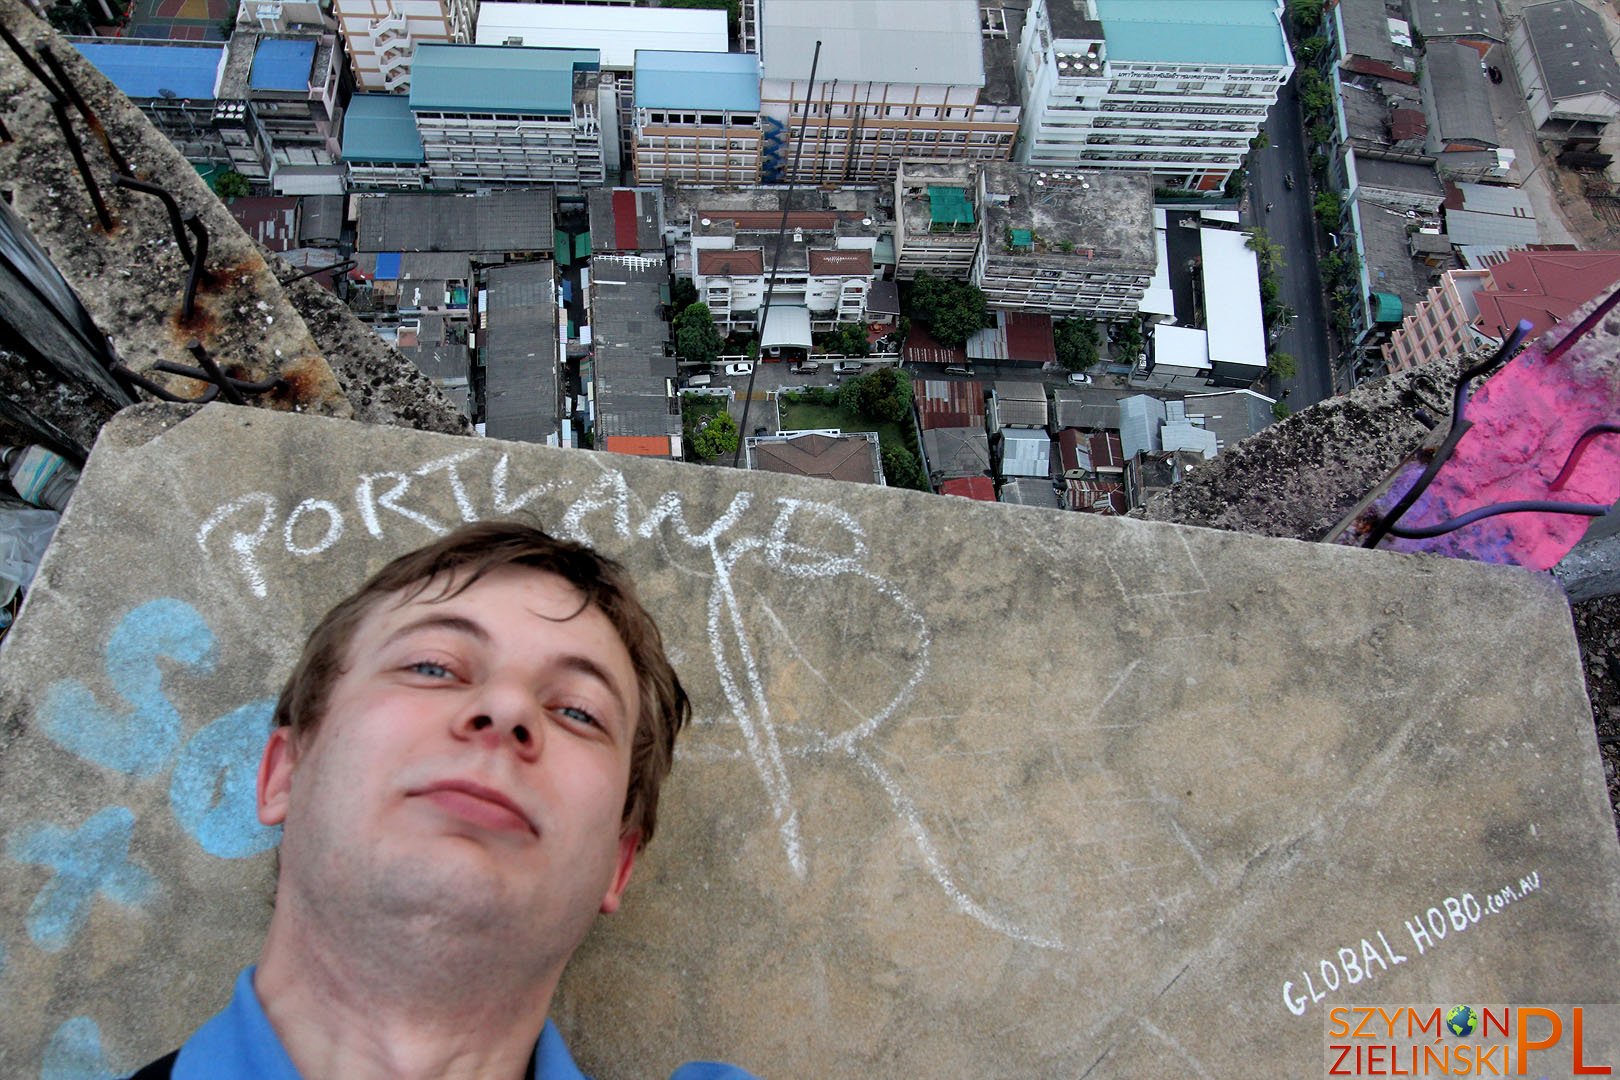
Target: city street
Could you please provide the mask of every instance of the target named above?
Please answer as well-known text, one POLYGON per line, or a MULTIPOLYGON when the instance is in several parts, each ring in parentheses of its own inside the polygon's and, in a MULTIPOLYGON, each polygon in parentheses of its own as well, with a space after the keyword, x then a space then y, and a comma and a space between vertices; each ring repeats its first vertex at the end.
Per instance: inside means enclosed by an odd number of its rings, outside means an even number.
POLYGON ((1279 272, 1282 299, 1297 313, 1293 325, 1281 333, 1277 348, 1296 358, 1297 376, 1282 382, 1276 391, 1288 390, 1287 403, 1297 410, 1333 394, 1332 361, 1321 281, 1313 240, 1316 226, 1312 214, 1309 168, 1295 83, 1291 81, 1280 93, 1265 126, 1270 145, 1250 155, 1248 221, 1264 230, 1284 251, 1284 265, 1279 272), (1284 179, 1290 172, 1294 179, 1293 190, 1288 190, 1284 179))

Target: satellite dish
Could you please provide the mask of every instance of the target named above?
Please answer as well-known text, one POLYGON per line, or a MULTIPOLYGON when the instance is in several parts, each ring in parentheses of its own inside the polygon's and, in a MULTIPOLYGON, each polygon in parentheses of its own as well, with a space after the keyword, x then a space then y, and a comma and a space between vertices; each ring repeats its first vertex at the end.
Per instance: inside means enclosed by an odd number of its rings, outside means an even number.
POLYGON ((863 217, 861 220, 861 224, 864 226, 870 226, 872 223, 872 219, 869 217, 863 217))
POLYGON ((711 219, 705 217, 700 219, 700 224, 705 227, 709 226, 711 223, 711 219))
POLYGON ((164 87, 158 89, 158 97, 168 100, 174 100, 178 98, 177 93, 168 88, 164 87))

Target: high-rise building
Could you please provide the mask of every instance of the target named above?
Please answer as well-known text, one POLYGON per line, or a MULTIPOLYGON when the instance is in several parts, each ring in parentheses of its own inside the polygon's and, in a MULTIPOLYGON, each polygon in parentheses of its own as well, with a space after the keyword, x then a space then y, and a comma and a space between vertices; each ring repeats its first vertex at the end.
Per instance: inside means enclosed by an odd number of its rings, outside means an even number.
POLYGON ((756 184, 760 175, 759 67, 757 57, 738 53, 640 51, 636 55, 632 146, 635 183, 646 184, 672 179, 690 183, 756 184))
POLYGON ((406 92, 410 87, 411 69, 418 46, 434 43, 467 43, 473 40, 476 0, 333 0, 358 90, 368 92, 406 92))
POLYGON ((1281 25, 1281 0, 1032 0, 1018 45, 1018 68, 1026 115, 1016 160, 1040 168, 1095 167, 1153 171, 1163 184, 1202 191, 1219 190, 1240 164, 1294 66, 1281 25))

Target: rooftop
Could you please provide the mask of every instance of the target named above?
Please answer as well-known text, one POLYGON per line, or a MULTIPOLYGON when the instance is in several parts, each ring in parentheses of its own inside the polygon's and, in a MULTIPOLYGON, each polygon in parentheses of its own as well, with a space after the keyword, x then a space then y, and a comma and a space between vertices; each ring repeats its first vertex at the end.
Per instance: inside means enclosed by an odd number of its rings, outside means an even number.
POLYGON ((1274 0, 1095 0, 1095 7, 1104 29, 1109 62, 1179 63, 1230 66, 1265 66, 1286 68, 1291 60, 1274 0))
POLYGON ((1504 261, 1490 267, 1491 286, 1472 293, 1479 312, 1476 324, 1483 332, 1500 339, 1521 319, 1529 319, 1533 325, 1532 338, 1564 322, 1580 306, 1601 295, 1606 295, 1620 278, 1620 251, 1531 252, 1514 250, 1504 261))
POLYGON ((1594 11, 1575 0, 1554 0, 1548 3, 1530 5, 1523 10, 1525 26, 1548 92, 1557 101, 1591 94, 1605 94, 1620 101, 1620 72, 1610 48, 1603 18, 1594 11))
POLYGON ((1445 187, 1432 165, 1400 161, 1393 161, 1358 153, 1355 157, 1355 169, 1360 186, 1425 197, 1429 199, 1444 199, 1445 187))
POLYGON ((728 48, 727 18, 725 11, 617 5, 505 2, 488 0, 477 7, 476 45, 484 46, 516 46, 598 51, 602 68, 627 71, 636 66, 638 50, 663 50, 705 53, 725 53, 728 48))
POLYGON ((73 42, 75 48, 128 97, 135 99, 176 97, 182 99, 209 100, 215 97, 226 56, 226 45, 217 43, 192 44, 122 40, 92 42, 80 40, 73 42))
POLYGON ((984 386, 976 380, 941 380, 921 378, 914 382, 914 396, 923 429, 969 427, 982 428, 985 414, 984 386))
POLYGON ((870 0, 768 0, 760 9, 760 43, 764 78, 778 80, 807 80, 817 40, 822 43, 817 80, 983 87, 986 79, 977 0, 930 0, 926 3, 875 3, 870 0))
POLYGON ((570 114, 574 108, 576 72, 597 71, 600 57, 596 49, 525 48, 459 44, 418 44, 411 68, 410 102, 412 110, 429 110, 553 114, 570 114))
POLYGON ((391 162, 422 163, 425 158, 419 132, 411 112, 410 101, 404 94, 355 94, 350 101, 343 128, 342 153, 345 160, 360 162, 391 162))
POLYGON ((816 433, 798 433, 770 436, 749 436, 745 440, 748 468, 784 474, 870 484, 883 482, 878 435, 868 432, 856 432, 833 436, 816 433))
POLYGON ((357 250, 379 252, 432 251, 547 252, 554 247, 553 224, 554 195, 548 190, 535 188, 498 189, 484 194, 390 194, 357 196, 357 250))
POLYGON ((596 255, 592 261, 590 308, 594 350, 595 422, 598 439, 620 435, 653 436, 681 435, 681 419, 671 392, 677 373, 677 360, 664 354, 670 328, 660 317, 661 291, 670 281, 661 253, 657 258, 619 255, 596 255))
POLYGON ((929 427, 922 432, 926 468, 938 478, 987 477, 990 467, 990 455, 988 439, 981 417, 977 426, 971 425, 956 427, 929 427))
POLYGON ((1481 147, 1494 147, 1500 143, 1487 88, 1489 82, 1481 70, 1478 50, 1461 42, 1441 40, 1426 46, 1423 80, 1430 91, 1429 103, 1436 122, 1431 123, 1429 137, 1442 147, 1457 143, 1469 143, 1481 147))
POLYGON ((976 210, 977 165, 970 162, 929 162, 912 160, 901 162, 898 177, 899 202, 895 210, 908 237, 936 234, 962 236, 964 244, 976 244, 978 233, 976 210))
POLYGON ((1048 16, 1055 39, 1078 41, 1098 41, 1104 38, 1104 29, 1101 22, 1091 17, 1090 0, 1046 0, 1048 16))
POLYGON ((249 85, 254 90, 287 91, 308 91, 318 42, 313 38, 283 38, 267 37, 260 39, 254 52, 249 85))
POLYGON ((495 267, 486 271, 487 315, 478 336, 485 367, 486 433, 490 438, 542 443, 558 432, 560 388, 557 361, 558 345, 554 265, 549 259, 495 267))
POLYGON ((1072 174, 1085 180, 1061 180, 1055 175, 1004 162, 988 162, 984 167, 985 194, 981 208, 990 254, 999 257, 1025 257, 1053 265, 1140 270, 1151 274, 1156 263, 1152 210, 1153 182, 1149 174, 1109 170, 1072 174), (1028 230, 1033 234, 1034 250, 1027 254, 1009 250, 1009 234, 1014 230, 1028 230))
POLYGON ((1407 0, 1413 26, 1427 39, 1450 37, 1474 37, 1497 41, 1503 40, 1500 9, 1497 0, 1407 0))
POLYGON ((1344 49, 1350 55, 1363 57, 1393 66, 1398 58, 1390 30, 1386 0, 1341 0, 1333 10, 1341 24, 1344 49))
MULTIPOLYGON (((684 52, 641 49, 635 53, 635 107, 739 112, 748 113, 757 112, 760 106, 760 70, 757 57, 750 54, 719 52, 684 52)), ((649 13, 660 9, 622 9, 649 13)))
POLYGON ((663 250, 660 194, 657 190, 617 188, 591 188, 586 191, 592 247, 597 252, 624 251, 628 252, 663 250))
POLYGON ((1224 452, 1238 443, 1272 424, 1276 420, 1272 411, 1274 399, 1247 389, 1237 389, 1217 393, 1188 395, 1182 404, 1187 418, 1201 421, 1203 427, 1215 435, 1219 452, 1224 452))
POLYGON ((1422 300, 1433 283, 1435 272, 1411 256, 1407 230, 1410 220, 1402 213, 1398 213, 1369 202, 1359 204, 1359 234, 1365 257, 1365 270, 1371 291, 1396 295, 1407 309, 1422 300))
POLYGON ((979 100, 986 104, 1019 106, 1022 102, 1018 87, 1017 58, 1016 52, 1026 15, 1025 0, 997 4, 1006 28, 1006 36, 983 35, 981 42, 984 74, 984 81, 979 100))

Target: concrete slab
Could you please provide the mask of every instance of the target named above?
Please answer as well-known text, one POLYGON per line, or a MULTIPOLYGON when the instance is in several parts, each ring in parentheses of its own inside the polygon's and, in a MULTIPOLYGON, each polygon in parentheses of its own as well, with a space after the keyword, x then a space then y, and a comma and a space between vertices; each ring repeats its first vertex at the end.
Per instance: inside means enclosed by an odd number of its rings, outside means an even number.
POLYGON ((519 512, 627 560, 669 634, 700 719, 680 752, 659 831, 621 913, 600 926, 571 969, 555 1014, 586 1069, 606 1079, 661 1075, 678 1059, 723 1055, 768 1076, 1312 1076, 1322 1069, 1325 1011, 1334 1004, 1613 1001, 1620 983, 1620 865, 1566 604, 1549 578, 1520 570, 594 454, 211 406, 197 414, 151 405, 126 412, 106 428, 0 665, 0 1059, 0 1075, 63 1077, 129 1068, 173 1046, 224 1000, 236 968, 253 960, 269 913, 270 842, 247 814, 256 741, 304 632, 326 606, 387 559, 459 520, 519 512))

